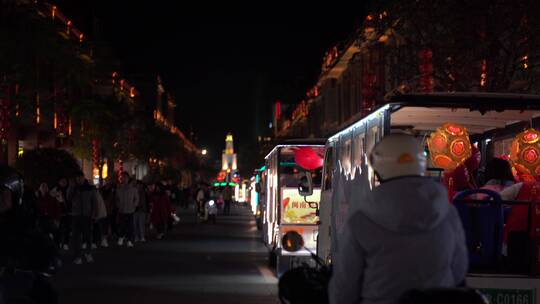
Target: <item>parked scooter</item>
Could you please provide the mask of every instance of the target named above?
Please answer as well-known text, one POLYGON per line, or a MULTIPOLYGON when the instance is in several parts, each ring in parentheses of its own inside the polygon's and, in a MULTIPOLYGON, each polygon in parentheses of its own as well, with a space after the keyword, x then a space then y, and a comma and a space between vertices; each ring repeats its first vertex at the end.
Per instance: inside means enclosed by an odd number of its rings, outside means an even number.
MULTIPOLYGON (((279 278, 279 298, 282 304, 325 304, 329 303, 328 292, 328 286, 331 276, 331 268, 323 263, 323 261, 315 254, 311 252, 311 256, 316 263, 317 267, 311 267, 306 264, 288 271, 279 278)), ((456 303, 465 304, 489 304, 487 298, 477 290, 464 287, 458 287, 454 288, 439 288, 419 289, 411 290, 403 294, 398 303, 401 304, 452 304, 456 303)), ((289 231, 283 236, 282 245, 285 250, 293 252, 305 249, 303 240, 301 235, 294 231, 289 231)))
MULTIPOLYGON (((279 279, 279 298, 282 303, 288 303, 295 304, 299 303, 320 304, 324 304, 328 303, 328 285, 331 275, 331 269, 315 254, 310 252, 311 258, 316 262, 316 268, 304 263, 299 267, 293 268, 284 273, 279 279)), ((304 246, 304 241, 301 235, 295 231, 289 231, 282 237, 282 248, 290 252, 296 252, 302 249, 306 249, 304 246)))

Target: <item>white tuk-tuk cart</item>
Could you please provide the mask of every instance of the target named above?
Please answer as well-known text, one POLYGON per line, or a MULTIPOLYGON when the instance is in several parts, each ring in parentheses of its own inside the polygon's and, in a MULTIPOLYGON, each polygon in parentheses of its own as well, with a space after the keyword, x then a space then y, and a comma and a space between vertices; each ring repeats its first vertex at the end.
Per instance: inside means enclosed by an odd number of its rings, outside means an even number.
POLYGON ((266 162, 264 170, 261 174, 261 181, 259 187, 261 193, 260 198, 264 208, 263 221, 263 239, 270 252, 270 262, 276 266, 278 276, 301 262, 310 262, 310 251, 315 253, 318 227, 317 209, 320 198, 320 184, 322 173, 322 166, 325 139, 300 139, 298 140, 287 140, 276 146, 265 158, 266 162), (296 252, 290 252, 283 249, 281 243, 282 236, 289 231, 297 231, 305 240, 304 249, 296 252), (299 192, 299 186, 301 179, 308 177, 313 182, 312 195, 302 196, 299 192))
MULTIPOLYGON (((482 153, 481 169, 491 157, 509 154, 509 149, 515 136, 528 128, 540 129, 540 96, 507 94, 471 93, 434 93, 427 94, 395 96, 368 115, 330 137, 326 142, 321 199, 319 212, 320 220, 317 255, 327 263, 331 264, 340 240, 341 229, 348 218, 362 202, 357 200, 356 191, 361 188, 370 190, 378 184, 372 171, 368 173, 367 185, 360 185, 359 176, 362 169, 370 171, 369 167, 365 166, 367 154, 380 139, 396 130, 407 131, 424 140, 434 131, 446 123, 455 123, 467 128, 470 140, 482 153)), ((477 267, 473 262, 466 282, 471 286, 483 290, 491 299, 493 304, 540 304, 540 228, 536 219, 540 214, 540 202, 527 202, 529 209, 529 230, 520 256, 513 256, 513 260, 522 258, 526 266, 518 269, 506 263, 507 258, 500 251, 490 252, 497 257, 488 267, 477 267)), ((465 227, 471 256, 478 258, 478 252, 483 251, 482 242, 473 240, 474 232, 471 227, 465 227)), ((440 181, 441 171, 430 167, 427 174, 440 181)), ((470 226, 479 225, 468 218, 470 226)), ((508 208, 511 203, 500 203, 508 208)), ((430 153, 426 143, 426 154, 430 153)), ((503 242, 499 237, 495 242, 503 242)))

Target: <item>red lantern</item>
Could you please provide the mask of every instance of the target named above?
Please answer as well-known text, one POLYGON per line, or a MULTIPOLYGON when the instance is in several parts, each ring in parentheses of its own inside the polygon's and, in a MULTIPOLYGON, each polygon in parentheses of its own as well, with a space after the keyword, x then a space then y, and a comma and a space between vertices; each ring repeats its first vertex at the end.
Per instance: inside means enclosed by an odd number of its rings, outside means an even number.
POLYGON ((430 48, 426 48, 418 51, 418 56, 420 60, 419 70, 421 74, 420 81, 419 79, 420 87, 420 91, 426 93, 433 91, 433 72, 434 70, 432 62, 433 53, 430 48))
POLYGON ((521 174, 536 176, 540 176, 540 131, 533 129, 529 129, 517 135, 512 143, 510 154, 510 158, 518 172, 521 174))
POLYGON ((62 105, 56 105, 55 114, 55 120, 54 125, 57 136, 62 138, 67 136, 69 132, 69 120, 66 114, 62 105))
MULTIPOLYGON (((437 167, 450 171, 455 169, 471 158, 472 150, 467 131, 463 126, 451 123, 446 123, 431 134, 430 138, 427 140, 433 164, 437 167)), ((475 163, 471 160, 471 169, 475 163)))
POLYGON ((362 98, 361 108, 362 116, 364 116, 370 113, 372 109, 375 105, 375 96, 376 94, 375 89, 376 79, 376 75, 371 73, 365 72, 362 77, 362 88, 361 92, 362 98))
POLYGON ((124 171, 123 161, 121 160, 117 161, 119 162, 118 179, 118 182, 121 183, 123 182, 123 174, 122 174, 124 171))
POLYGON ((68 20, 66 26, 66 34, 69 35, 71 31, 72 25, 72 21, 68 20))
POLYGON ((432 50, 428 48, 423 48, 425 49, 420 50, 418 54, 419 58, 423 60, 431 60, 433 55, 432 50))
POLYGON ((94 168, 99 168, 100 152, 100 143, 97 139, 93 139, 95 140, 92 140, 92 152, 93 162, 94 168))
POLYGON ((451 202, 456 193, 460 191, 468 189, 473 188, 470 182, 470 175, 466 167, 462 165, 451 171, 444 172, 443 177, 443 181, 448 190, 449 198, 451 202))
POLYGON ((281 117, 281 103, 278 99, 275 103, 275 107, 274 118, 276 121, 279 121, 281 117))
POLYGON ((419 69, 422 74, 429 74, 433 73, 433 65, 430 63, 421 64, 419 69))
POLYGON ((485 87, 487 83, 487 62, 484 58, 481 62, 481 70, 480 85, 481 87, 485 87))
POLYGON ((309 170, 314 170, 323 167, 323 153, 322 149, 307 147, 303 147, 295 150, 295 161, 297 165, 304 169, 309 170))

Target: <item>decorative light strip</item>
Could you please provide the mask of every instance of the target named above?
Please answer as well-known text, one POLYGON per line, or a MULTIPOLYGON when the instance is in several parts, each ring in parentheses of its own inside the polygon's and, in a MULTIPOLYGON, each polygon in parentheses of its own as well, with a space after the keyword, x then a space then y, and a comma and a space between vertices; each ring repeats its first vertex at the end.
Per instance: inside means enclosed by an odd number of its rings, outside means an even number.
MULTIPOLYGON (((326 145, 322 144, 323 145, 319 144, 279 144, 281 145, 276 145, 265 157, 265 159, 268 159, 271 154, 272 154, 280 148, 297 147, 323 147, 326 145)), ((266 167, 264 166, 261 169, 266 167)))
POLYGON ((390 104, 387 104, 382 107, 368 115, 363 118, 352 125, 346 128, 332 136, 328 139, 328 142, 332 142, 337 140, 342 135, 348 133, 356 128, 357 128, 375 118, 380 115, 381 115, 387 110, 390 108, 390 104))

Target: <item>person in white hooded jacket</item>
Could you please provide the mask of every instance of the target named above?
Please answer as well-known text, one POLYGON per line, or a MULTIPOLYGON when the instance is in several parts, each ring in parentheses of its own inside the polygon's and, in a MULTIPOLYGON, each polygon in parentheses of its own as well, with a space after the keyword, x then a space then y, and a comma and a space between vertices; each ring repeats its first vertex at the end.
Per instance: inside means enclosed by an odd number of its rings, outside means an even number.
POLYGON ((403 134, 391 134, 382 139, 371 151, 369 163, 378 178, 380 185, 362 195, 362 201, 350 202, 358 205, 341 232, 338 245, 333 257, 333 273, 329 287, 329 301, 333 304, 355 303, 370 304, 396 303, 401 295, 411 289, 419 289, 435 287, 455 287, 464 282, 468 267, 468 256, 463 228, 458 214, 453 205, 449 204, 445 187, 425 176, 426 162, 423 146, 412 136, 403 134))

